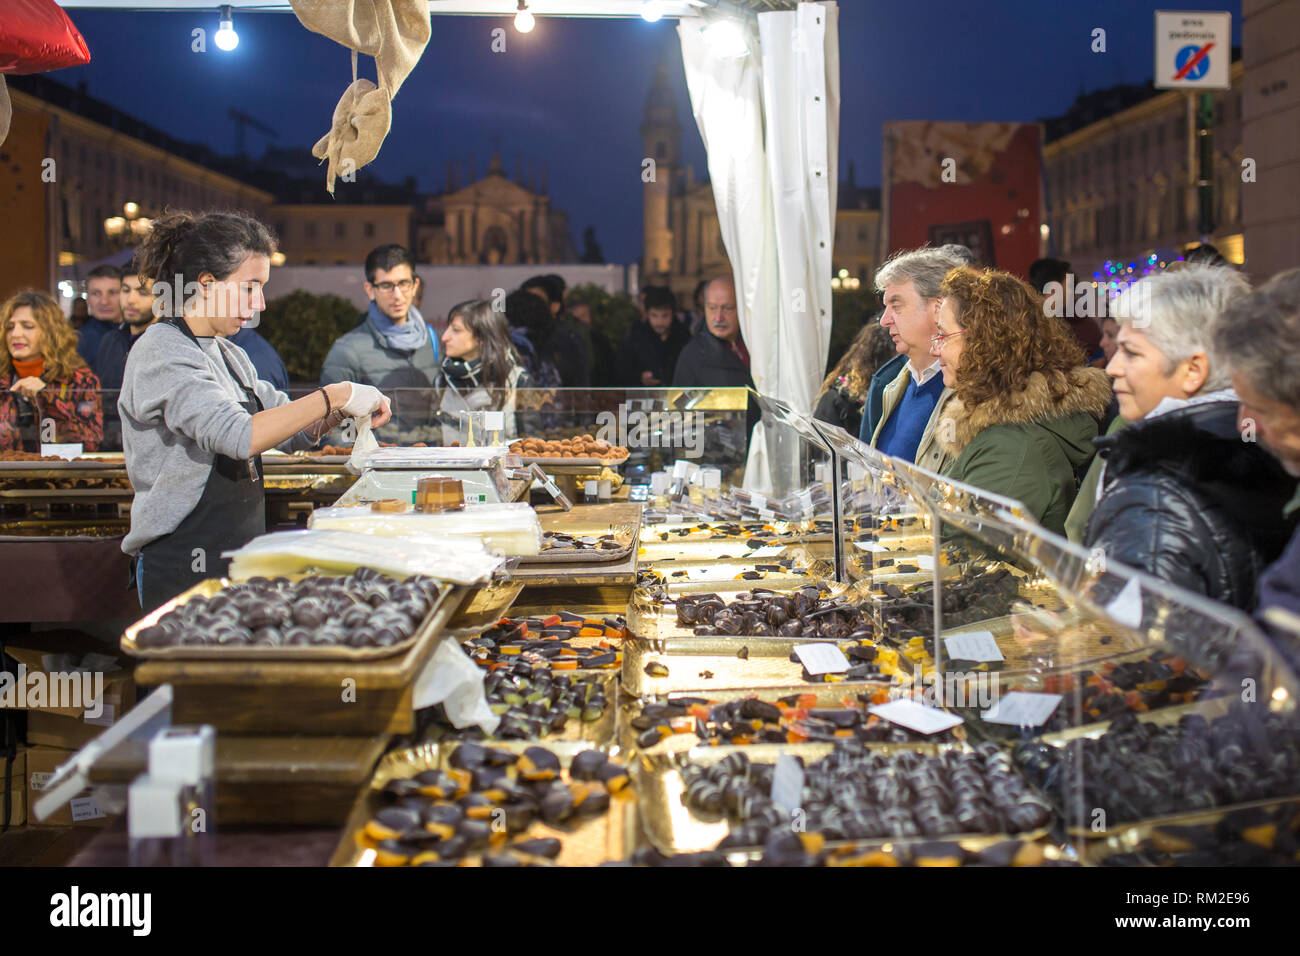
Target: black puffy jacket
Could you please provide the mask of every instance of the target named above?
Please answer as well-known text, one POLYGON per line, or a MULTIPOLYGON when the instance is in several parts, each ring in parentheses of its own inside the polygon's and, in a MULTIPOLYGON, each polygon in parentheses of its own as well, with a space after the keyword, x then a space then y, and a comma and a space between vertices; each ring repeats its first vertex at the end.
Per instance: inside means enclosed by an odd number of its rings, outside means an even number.
POLYGON ((1262 569, 1282 553, 1295 523, 1283 517, 1283 508, 1294 493, 1296 482, 1256 443, 1244 441, 1236 426, 1237 404, 1229 400, 1189 406, 1148 420, 1140 420, 1094 442, 1106 461, 1102 496, 1084 531, 1086 548, 1102 547, 1105 557, 1240 609, 1253 606, 1256 580, 1262 569))

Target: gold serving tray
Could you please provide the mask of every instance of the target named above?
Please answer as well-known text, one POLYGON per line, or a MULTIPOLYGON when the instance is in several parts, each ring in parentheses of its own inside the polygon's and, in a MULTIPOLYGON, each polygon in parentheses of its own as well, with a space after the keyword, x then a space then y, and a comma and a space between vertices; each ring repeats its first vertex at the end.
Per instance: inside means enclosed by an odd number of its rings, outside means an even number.
POLYGON ((1080 854, 1090 865, 1102 865, 1109 856, 1138 852, 1158 828, 1174 826, 1211 826, 1235 812, 1258 808, 1272 810, 1300 802, 1300 795, 1282 798, 1272 798, 1220 807, 1209 810, 1163 816, 1119 825, 1100 833, 1071 829, 1071 835, 1085 840, 1080 854))
MULTIPOLYGON (((648 756, 689 752, 696 748, 725 755, 733 751, 743 751, 753 760, 774 759, 783 752, 821 756, 828 745, 824 742, 731 744, 727 743, 712 744, 701 740, 693 733, 675 733, 649 749, 638 747, 635 742, 639 732, 629 722, 642 712, 645 700, 641 698, 626 700, 620 708, 618 731, 618 743, 622 750, 648 756)), ((798 694, 813 694, 816 698, 816 708, 838 708, 845 697, 852 698, 859 694, 890 689, 884 684, 856 683, 804 684, 784 687, 699 689, 691 691, 675 691, 662 696, 668 701, 680 698, 707 698, 711 704, 722 704, 733 700, 756 697, 771 703, 782 697, 798 694)), ((933 742, 919 741, 899 743, 867 743, 866 748, 888 751, 899 749, 933 752, 954 741, 947 739, 933 742)), ((959 725, 950 731, 959 743, 968 739, 963 725, 959 725)))
MULTIPOLYGON (((617 670, 608 671, 578 670, 559 673, 586 675, 595 673, 603 677, 602 686, 608 702, 605 711, 597 721, 584 722, 579 718, 570 718, 562 731, 546 734, 540 737, 521 740, 475 739, 474 742, 510 749, 519 746, 543 745, 553 749, 555 744, 582 744, 581 749, 606 749, 615 742, 616 732, 619 719, 619 674, 617 670)), ((459 740, 453 735, 457 732, 447 728, 442 736, 423 742, 454 746, 459 740)))
POLYGON ((695 696, 707 696, 723 689, 753 690, 780 687, 792 692, 812 691, 827 686, 841 689, 886 688, 894 685, 880 682, 802 682, 802 664, 789 661, 789 656, 794 646, 809 643, 841 643, 831 639, 768 637, 690 637, 650 639, 634 636, 623 642, 622 682, 626 692, 638 696, 656 696, 693 690, 695 696), (651 677, 644 670, 651 661, 661 663, 670 670, 666 677, 651 677), (742 647, 748 647, 748 660, 736 656, 742 647), (713 673, 713 678, 700 678, 704 671, 713 673))
MULTIPOLYGON (((127 629, 120 640, 122 650, 133 657, 149 660, 262 661, 266 660, 319 661, 361 661, 381 659, 401 655, 419 642, 432 640, 439 636, 466 596, 467 588, 443 585, 439 595, 423 621, 407 639, 387 647, 358 648, 334 646, 312 646, 270 647, 255 645, 242 645, 233 647, 181 646, 158 648, 139 648, 136 637, 140 631, 155 624, 161 617, 197 597, 211 597, 235 583, 227 578, 204 580, 169 601, 127 629)), ((308 575, 297 574, 285 576, 297 581, 308 575)))
MULTIPOLYGON (((685 788, 680 767, 681 762, 708 766, 720 761, 736 750, 743 750, 752 762, 773 762, 790 748, 780 745, 769 744, 746 747, 697 747, 682 755, 643 756, 631 763, 633 780, 639 794, 644 835, 650 844, 664 854, 696 852, 713 849, 731 830, 727 817, 716 820, 705 820, 696 815, 682 800, 685 788)), ((904 840, 897 839, 827 841, 827 847, 851 846, 860 848, 940 841, 968 840, 987 841, 986 845, 1010 839, 1034 841, 1047 837, 1050 826, 1019 834, 973 834, 933 835, 904 840)), ((807 763, 829 754, 834 746, 827 744, 806 744, 796 751, 807 763)), ((930 754, 961 745, 880 745, 881 746, 930 754)))
MULTIPOLYGON (((1029 840, 1014 836, 992 835, 994 836, 967 837, 954 840, 948 839, 932 840, 928 838, 891 841, 883 844, 857 841, 829 844, 834 848, 848 854, 871 850, 876 850, 891 855, 912 846, 935 842, 956 843, 969 853, 978 854, 999 843, 1013 841, 1025 844, 1039 844, 1043 855, 1043 863, 1074 862, 1074 855, 1070 850, 1061 848, 1039 839, 1029 840)), ((745 851, 726 851, 725 856, 732 867, 741 867, 758 864, 762 860, 763 850, 756 849, 745 851)), ((827 866, 852 866, 847 863, 835 864, 826 863, 827 866)))
MULTIPOLYGON (((525 832, 528 838, 557 837, 564 845, 555 864, 561 866, 595 866, 607 861, 626 859, 640 842, 639 802, 631 786, 620 794, 611 796, 609 810, 602 816, 579 818, 576 823, 553 826, 537 821, 525 832)), ((418 747, 392 751, 381 758, 368 789, 362 792, 343 830, 343 835, 330 861, 329 866, 373 867, 374 854, 367 846, 363 834, 364 826, 384 804, 379 792, 390 779, 408 777, 428 769, 445 769, 454 745, 427 744, 418 747)), ((591 746, 585 744, 576 747, 546 746, 559 756, 567 783, 567 769, 574 754, 591 746)), ((518 752, 533 743, 509 742, 491 745, 518 752)), ((467 865, 478 865, 478 860, 470 856, 467 865)))

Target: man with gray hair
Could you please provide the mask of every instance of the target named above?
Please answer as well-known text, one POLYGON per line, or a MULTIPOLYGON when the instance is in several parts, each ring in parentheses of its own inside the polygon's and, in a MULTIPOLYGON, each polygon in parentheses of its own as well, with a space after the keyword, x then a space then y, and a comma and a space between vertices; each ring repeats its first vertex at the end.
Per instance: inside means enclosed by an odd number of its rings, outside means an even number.
POLYGON ((1112 311, 1118 318, 1117 350, 1106 370, 1113 380, 1121 416, 1132 424, 1095 441, 1104 463, 1099 501, 1084 530, 1083 546, 1101 549, 1107 558, 1244 610, 1253 605, 1258 572, 1280 554, 1290 533, 1280 516, 1295 484, 1258 444, 1244 440, 1237 427, 1238 395, 1232 390, 1228 366, 1214 357, 1210 336, 1216 319, 1249 293, 1247 280, 1231 269, 1198 265, 1144 279, 1123 292, 1112 311))
POLYGON ((950 269, 974 263, 974 256, 967 247, 951 244, 936 248, 923 248, 894 254, 876 273, 875 286, 882 296, 885 308, 880 321, 893 340, 898 355, 880 367, 871 380, 859 438, 882 452, 938 473, 945 463, 945 454, 933 437, 944 405, 954 391, 944 387, 938 359, 930 354, 932 337, 937 333, 936 320, 940 303, 940 287, 950 269))
MULTIPOLYGON (((1300 267, 1277 274, 1260 288, 1237 301, 1217 319, 1213 331, 1213 348, 1218 361, 1227 366, 1234 389, 1241 399, 1238 418, 1243 440, 1255 440, 1273 455, 1292 478, 1300 477, 1300 267)), ((1293 662, 1300 663, 1300 656, 1295 653, 1295 639, 1300 637, 1300 531, 1294 533, 1279 559, 1267 568, 1259 577, 1256 617, 1273 636, 1289 635, 1287 646, 1293 662)), ((1288 525, 1300 515, 1300 492, 1283 507, 1288 525)))

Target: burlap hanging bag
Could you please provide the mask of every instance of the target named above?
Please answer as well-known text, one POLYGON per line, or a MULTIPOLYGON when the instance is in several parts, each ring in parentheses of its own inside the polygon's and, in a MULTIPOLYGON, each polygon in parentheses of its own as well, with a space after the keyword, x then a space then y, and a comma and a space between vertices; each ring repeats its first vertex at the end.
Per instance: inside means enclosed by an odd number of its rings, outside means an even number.
POLYGON ((313 155, 327 162, 326 188, 333 195, 336 176, 347 176, 376 158, 391 125, 391 100, 423 54, 432 33, 428 0, 289 0, 302 25, 353 50, 353 79, 335 108, 330 132, 313 146, 313 155), (356 53, 374 56, 379 84, 357 78, 356 53))

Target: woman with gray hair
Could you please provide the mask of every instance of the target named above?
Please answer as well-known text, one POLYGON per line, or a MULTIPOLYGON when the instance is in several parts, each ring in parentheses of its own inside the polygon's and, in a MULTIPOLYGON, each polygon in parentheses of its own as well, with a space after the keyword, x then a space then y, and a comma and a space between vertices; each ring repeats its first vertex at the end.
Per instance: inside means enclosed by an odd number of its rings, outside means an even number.
POLYGON ((1254 441, 1244 440, 1237 428, 1238 395, 1232 390, 1228 367, 1212 358, 1211 337, 1215 318, 1250 292, 1244 277, 1229 268, 1192 266, 1144 279, 1123 292, 1110 311, 1118 320, 1117 351, 1105 370, 1112 378, 1121 416, 1132 424, 1095 442, 1105 462, 1099 501, 1084 531, 1084 545, 1115 561, 1240 608, 1252 606, 1257 575, 1284 547, 1289 533, 1279 517, 1295 483, 1254 441))

